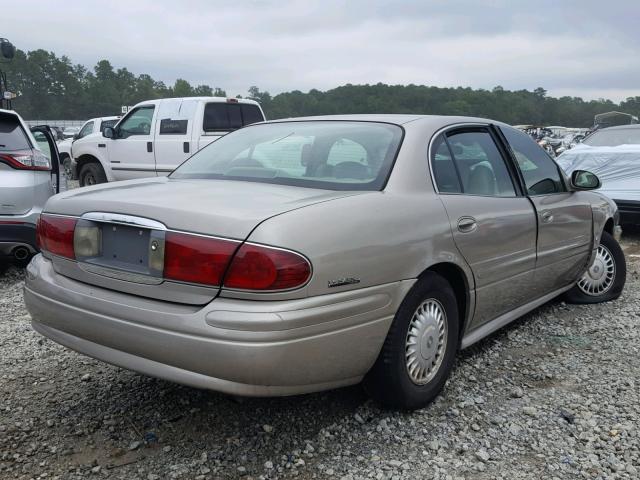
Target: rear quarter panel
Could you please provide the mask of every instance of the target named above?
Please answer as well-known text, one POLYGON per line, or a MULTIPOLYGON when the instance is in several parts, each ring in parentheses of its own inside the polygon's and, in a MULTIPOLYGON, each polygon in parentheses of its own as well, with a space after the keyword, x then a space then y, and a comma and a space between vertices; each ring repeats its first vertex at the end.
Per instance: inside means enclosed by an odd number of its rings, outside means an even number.
MULTIPOLYGON (((466 271, 466 265, 453 244, 449 222, 440 200, 435 195, 424 192, 417 192, 402 194, 383 192, 371 192, 367 194, 347 197, 313 205, 273 217, 260 224, 247 240, 294 250, 303 254, 311 261, 313 268, 312 278, 303 290, 267 295, 279 299, 321 295, 362 288, 416 278, 429 266, 442 262, 455 263, 466 271), (358 278, 360 283, 334 287, 330 287, 328 283, 343 278, 358 278)), ((264 294, 252 294, 223 290, 223 295, 239 298, 264 298, 264 294)), ((467 270, 467 279, 472 277, 467 270)))

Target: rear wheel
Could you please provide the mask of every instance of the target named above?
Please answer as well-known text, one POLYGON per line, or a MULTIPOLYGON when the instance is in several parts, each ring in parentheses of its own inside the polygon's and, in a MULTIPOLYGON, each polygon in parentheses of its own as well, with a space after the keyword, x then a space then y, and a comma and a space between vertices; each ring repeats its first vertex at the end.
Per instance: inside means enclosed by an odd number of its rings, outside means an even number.
POLYGON ((396 408, 413 409, 424 407, 438 395, 444 386, 453 366, 457 348, 459 324, 456 297, 449 283, 442 277, 429 271, 409 292, 397 312, 382 349, 376 362, 365 378, 365 389, 375 400, 384 405, 396 408))
POLYGON ((603 302, 616 299, 621 295, 626 279, 626 263, 623 251, 617 241, 608 232, 603 232, 595 257, 591 265, 578 282, 566 295, 566 300, 572 303, 583 303, 587 304, 603 302))
POLYGON ((80 168, 79 179, 79 184, 83 187, 107 182, 106 175, 102 167, 99 163, 92 162, 86 163, 80 168))

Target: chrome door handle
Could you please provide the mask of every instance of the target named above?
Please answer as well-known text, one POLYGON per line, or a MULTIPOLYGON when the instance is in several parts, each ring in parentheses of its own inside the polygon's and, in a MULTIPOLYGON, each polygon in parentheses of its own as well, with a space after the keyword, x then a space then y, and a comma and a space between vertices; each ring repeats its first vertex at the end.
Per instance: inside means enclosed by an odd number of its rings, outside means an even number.
POLYGON ((469 233, 475 231, 477 227, 477 223, 475 218, 471 217, 463 217, 459 219, 457 227, 460 232, 465 233, 469 233))
POLYGON ((541 213, 542 222, 545 223, 549 223, 553 221, 553 214, 549 211, 545 211, 541 213))

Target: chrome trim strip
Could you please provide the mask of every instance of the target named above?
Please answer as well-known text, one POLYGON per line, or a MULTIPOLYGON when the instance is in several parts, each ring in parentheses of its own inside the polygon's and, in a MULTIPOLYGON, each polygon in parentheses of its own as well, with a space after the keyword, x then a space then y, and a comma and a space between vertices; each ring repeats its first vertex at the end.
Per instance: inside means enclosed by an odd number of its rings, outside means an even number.
POLYGON ((155 230, 166 231, 167 227, 163 223, 146 218, 123 214, 103 212, 87 212, 79 217, 79 218, 91 221, 107 223, 112 223, 136 227, 140 227, 155 230))

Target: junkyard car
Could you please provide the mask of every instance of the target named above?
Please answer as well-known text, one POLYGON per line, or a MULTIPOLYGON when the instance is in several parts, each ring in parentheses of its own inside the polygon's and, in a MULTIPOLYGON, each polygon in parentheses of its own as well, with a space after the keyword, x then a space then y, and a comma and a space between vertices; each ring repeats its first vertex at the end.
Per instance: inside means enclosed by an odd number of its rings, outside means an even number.
POLYGON ((640 225, 640 125, 625 125, 598 130, 586 138, 583 143, 564 153, 558 159, 558 163, 569 174, 577 169, 589 170, 598 175, 602 183, 601 192, 614 200, 620 212, 620 222, 623 224, 640 225))
POLYGON ((10 110, 0 110, 0 263, 10 262, 25 263, 37 251, 36 242, 36 224, 46 200, 60 190, 62 178, 59 173, 59 160, 53 133, 47 126, 29 128, 19 114, 10 110))
POLYGON ((58 195, 48 202, 37 232, 43 251, 28 267, 24 297, 37 331, 61 344, 104 361, 163 379, 240 395, 290 395, 363 382, 371 395, 384 404, 407 408, 424 406, 440 392, 451 370, 456 352, 560 294, 575 302, 598 302, 619 297, 625 281, 625 259, 614 235, 617 229, 615 203, 589 190, 598 187, 598 178, 588 172, 575 172, 570 180, 527 135, 503 124, 476 118, 396 115, 320 117, 269 122, 240 129, 207 146, 166 177, 106 184, 58 195))

